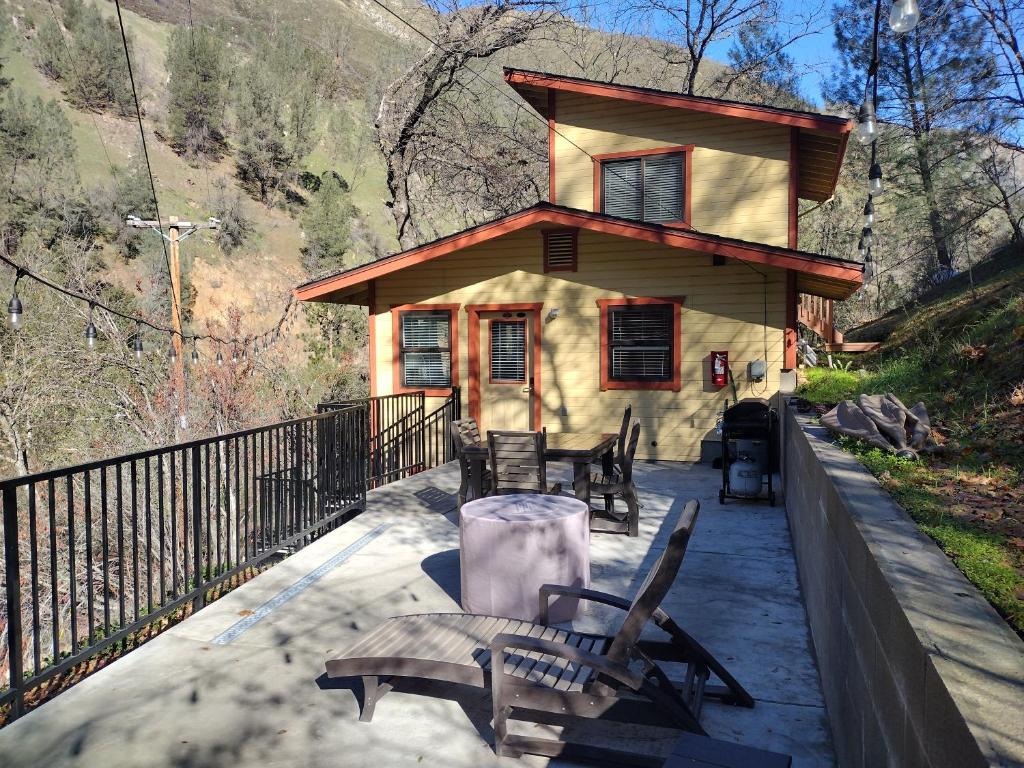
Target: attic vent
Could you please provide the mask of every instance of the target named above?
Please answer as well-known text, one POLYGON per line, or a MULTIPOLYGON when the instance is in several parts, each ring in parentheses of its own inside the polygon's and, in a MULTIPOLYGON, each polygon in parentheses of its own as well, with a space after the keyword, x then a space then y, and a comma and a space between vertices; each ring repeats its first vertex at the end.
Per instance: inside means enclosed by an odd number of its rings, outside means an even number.
POLYGON ((567 271, 577 271, 577 230, 571 229, 569 230, 552 230, 544 231, 544 272, 567 271))

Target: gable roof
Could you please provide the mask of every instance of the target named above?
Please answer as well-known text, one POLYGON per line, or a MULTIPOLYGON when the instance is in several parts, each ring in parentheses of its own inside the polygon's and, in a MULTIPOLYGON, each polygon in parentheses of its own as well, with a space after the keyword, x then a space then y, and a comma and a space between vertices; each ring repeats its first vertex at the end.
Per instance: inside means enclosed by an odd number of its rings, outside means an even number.
POLYGON ((549 93, 563 92, 718 115, 790 128, 794 135, 798 170, 798 197, 820 202, 829 198, 834 192, 853 121, 845 117, 700 96, 694 96, 648 88, 592 80, 531 70, 504 68, 504 79, 546 120, 557 116, 549 114, 549 93))
POLYGON ((416 247, 301 285, 294 290, 298 300, 359 304, 367 303, 364 293, 370 281, 484 242, 539 224, 548 224, 585 230, 659 244, 669 247, 792 270, 797 273, 797 288, 800 292, 843 300, 853 294, 863 282, 863 267, 859 263, 796 250, 637 221, 540 202, 534 206, 416 247))

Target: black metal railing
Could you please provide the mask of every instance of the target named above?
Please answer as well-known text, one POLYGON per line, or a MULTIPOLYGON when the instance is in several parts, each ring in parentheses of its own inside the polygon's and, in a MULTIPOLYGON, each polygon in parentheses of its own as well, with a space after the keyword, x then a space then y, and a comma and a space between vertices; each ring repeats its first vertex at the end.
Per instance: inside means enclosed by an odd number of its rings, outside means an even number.
POLYGON ((188 605, 201 608, 212 589, 283 550, 302 546, 364 507, 367 482, 370 406, 356 403, 344 408, 326 409, 315 416, 0 482, 4 548, 4 599, 0 619, 0 705, 12 704, 14 717, 21 713, 25 692, 188 605))
POLYGON ((456 386, 443 404, 430 413, 426 413, 426 397, 423 391, 332 403, 322 403, 317 409, 322 412, 357 405, 366 407, 368 415, 368 459, 367 482, 368 488, 378 487, 443 464, 455 458, 449 426, 453 420, 460 418, 460 390, 456 386))

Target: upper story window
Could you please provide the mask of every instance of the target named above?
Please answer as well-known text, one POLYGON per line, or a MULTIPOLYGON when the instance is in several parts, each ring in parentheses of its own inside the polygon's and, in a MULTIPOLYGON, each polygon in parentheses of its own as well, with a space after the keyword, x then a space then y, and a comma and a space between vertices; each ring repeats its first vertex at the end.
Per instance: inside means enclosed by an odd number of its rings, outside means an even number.
POLYGON ((452 312, 448 310, 413 310, 399 312, 399 353, 402 387, 414 389, 428 389, 447 388, 452 386, 452 312))
POLYGON ((680 225, 689 223, 688 189, 689 147, 599 156, 595 158, 600 164, 599 187, 601 212, 614 216, 654 223, 680 225))

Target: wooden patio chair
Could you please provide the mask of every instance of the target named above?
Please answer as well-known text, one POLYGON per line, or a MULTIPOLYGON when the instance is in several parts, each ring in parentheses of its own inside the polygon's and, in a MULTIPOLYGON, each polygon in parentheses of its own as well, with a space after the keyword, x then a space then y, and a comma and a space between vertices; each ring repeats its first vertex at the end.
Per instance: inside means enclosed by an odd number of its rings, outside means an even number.
POLYGON ((676 578, 699 511, 697 500, 688 501, 664 550, 648 574, 632 601, 602 592, 572 586, 544 585, 539 592, 541 623, 470 614, 425 614, 396 617, 385 621, 340 656, 326 663, 328 678, 362 677, 364 691, 360 721, 371 721, 377 701, 403 679, 423 679, 492 689, 495 749, 499 755, 573 755, 608 760, 617 765, 661 765, 657 762, 625 752, 602 750, 597 756, 593 747, 547 739, 525 738, 508 734, 507 721, 514 708, 572 716, 661 725, 704 734, 699 719, 704 698, 712 697, 737 706, 754 707, 754 699, 707 650, 680 628, 660 607, 676 578), (563 594, 621 609, 625 617, 615 635, 584 634, 547 626, 549 599, 563 594), (682 664, 682 681, 672 681, 657 662, 682 664), (660 639, 640 639, 641 631, 651 621, 664 633, 660 639), (707 683, 713 673, 722 685, 707 683))
MULTIPOLYGON (((452 440, 456 455, 460 465, 461 479, 458 495, 458 510, 466 502, 471 485, 471 464, 464 452, 463 447, 481 442, 481 437, 476 420, 471 418, 466 418, 453 421, 450 426, 452 440)), ((485 495, 489 492, 491 484, 491 472, 484 468, 481 482, 481 486, 485 495)))
POLYGON ((632 479, 633 465, 641 427, 637 421, 633 426, 620 464, 621 474, 610 482, 599 477, 594 477, 591 482, 591 493, 596 496, 603 496, 605 500, 605 509, 596 511, 592 514, 591 531, 626 533, 629 536, 637 536, 639 532, 639 503, 635 484, 632 479), (615 511, 615 501, 619 497, 625 502, 627 509, 624 515, 615 511))
POLYGON ((556 483, 549 487, 546 478, 546 462, 544 456, 546 445, 546 432, 488 431, 487 434, 493 493, 537 493, 555 495, 561 494, 561 483, 556 483))
POLYGON ((593 462, 595 477, 606 482, 616 481, 621 475, 622 458, 625 452, 628 431, 631 423, 632 405, 627 403, 624 410, 612 459, 612 463, 610 467, 606 465, 604 456, 600 461, 593 462))

